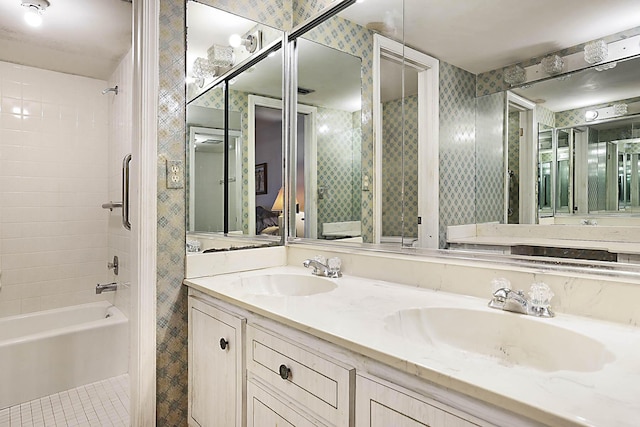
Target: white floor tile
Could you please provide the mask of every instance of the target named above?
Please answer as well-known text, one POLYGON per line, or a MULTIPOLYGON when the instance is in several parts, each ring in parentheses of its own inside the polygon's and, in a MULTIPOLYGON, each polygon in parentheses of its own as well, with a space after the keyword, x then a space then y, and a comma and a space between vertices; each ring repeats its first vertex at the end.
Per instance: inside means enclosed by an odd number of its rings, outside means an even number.
POLYGON ((62 392, 0 410, 0 427, 46 427, 97 426, 102 427, 115 425, 120 426, 129 426, 129 379, 127 374, 123 375, 62 392))

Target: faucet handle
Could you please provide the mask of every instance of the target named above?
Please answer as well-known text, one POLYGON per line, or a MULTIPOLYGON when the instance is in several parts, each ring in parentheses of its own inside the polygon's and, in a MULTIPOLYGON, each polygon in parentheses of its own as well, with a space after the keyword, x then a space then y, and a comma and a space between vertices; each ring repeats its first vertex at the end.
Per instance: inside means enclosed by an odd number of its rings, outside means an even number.
POLYGON ((335 278, 336 277, 341 277, 341 259, 338 257, 333 257, 328 259, 327 264, 329 271, 330 276, 335 278))
POLYGON ((493 293, 502 289, 506 290, 510 290, 511 289, 511 285, 509 280, 505 278, 496 278, 491 281, 492 290, 492 294, 493 293))
POLYGON ((551 300, 554 294, 551 290, 548 285, 542 282, 537 282, 532 284, 530 290, 528 294, 530 299, 530 304, 533 311, 537 313, 551 313, 549 309, 551 300))

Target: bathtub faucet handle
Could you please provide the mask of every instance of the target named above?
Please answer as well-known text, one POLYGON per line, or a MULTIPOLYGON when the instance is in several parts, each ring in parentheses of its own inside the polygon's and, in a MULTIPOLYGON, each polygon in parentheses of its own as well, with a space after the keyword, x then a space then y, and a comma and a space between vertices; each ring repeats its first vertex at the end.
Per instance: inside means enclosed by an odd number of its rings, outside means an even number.
POLYGON ((107 268, 109 269, 113 269, 115 275, 118 275, 119 271, 119 261, 117 256, 114 256, 113 258, 113 262, 108 262, 107 264, 107 268))
POLYGON ((117 290, 118 284, 115 282, 110 283, 102 284, 98 283, 95 288, 96 294, 101 294, 104 292, 113 292, 117 290))

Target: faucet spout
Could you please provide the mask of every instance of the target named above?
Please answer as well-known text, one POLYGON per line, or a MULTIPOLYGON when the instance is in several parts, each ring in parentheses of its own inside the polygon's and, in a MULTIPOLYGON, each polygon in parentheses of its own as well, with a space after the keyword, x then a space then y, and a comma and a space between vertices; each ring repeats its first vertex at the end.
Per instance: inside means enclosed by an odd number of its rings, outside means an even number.
POLYGON ((117 290, 118 285, 115 281, 111 283, 101 284, 100 283, 96 285, 95 290, 96 294, 101 294, 104 292, 113 292, 117 290))
POLYGON ((319 276, 323 276, 327 277, 331 274, 328 266, 314 259, 308 259, 303 262, 303 266, 306 268, 313 268, 312 274, 319 276))

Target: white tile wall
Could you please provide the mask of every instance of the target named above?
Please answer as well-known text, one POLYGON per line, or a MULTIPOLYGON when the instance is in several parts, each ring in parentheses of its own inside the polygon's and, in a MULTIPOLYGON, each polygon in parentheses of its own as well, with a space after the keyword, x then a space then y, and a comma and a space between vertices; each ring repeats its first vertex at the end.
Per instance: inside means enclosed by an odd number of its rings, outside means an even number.
POLYGON ((0 280, 0 317, 9 315, 112 298, 109 294, 95 295, 94 288, 96 283, 107 279, 108 212, 100 208, 108 199, 108 164, 109 98, 100 94, 108 82, 8 63, 0 63, 0 280))
MULTIPOLYGON (((108 171, 108 183, 109 200, 122 202, 122 176, 121 169, 124 156, 132 152, 132 81, 133 75, 131 50, 128 52, 110 78, 108 84, 109 88, 118 85, 118 96, 111 93, 107 94, 109 107, 109 133, 108 156, 109 160, 108 171)), ((116 277, 113 272, 109 272, 110 280, 119 282, 121 285, 115 295, 115 304, 128 318, 130 310, 130 286, 125 285, 131 281, 130 254, 130 232, 122 226, 122 213, 120 209, 114 209, 108 216, 108 258, 111 260, 115 254, 119 259, 119 273, 116 277)))

